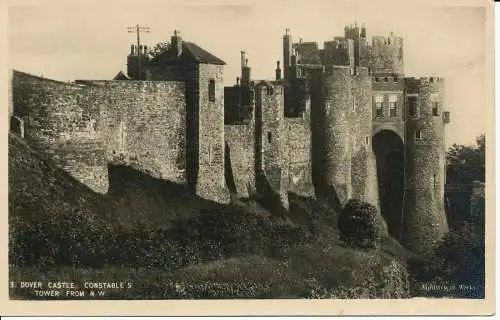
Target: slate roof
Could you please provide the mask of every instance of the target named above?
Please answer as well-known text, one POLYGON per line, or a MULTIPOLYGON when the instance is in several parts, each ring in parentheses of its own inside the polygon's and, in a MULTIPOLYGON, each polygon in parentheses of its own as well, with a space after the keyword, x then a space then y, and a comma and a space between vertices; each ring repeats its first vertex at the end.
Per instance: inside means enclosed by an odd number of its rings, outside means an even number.
POLYGON ((220 65, 225 65, 226 63, 220 59, 200 47, 194 43, 190 42, 183 42, 183 52, 188 54, 192 56, 192 58, 194 58, 196 62, 201 63, 213 64, 220 65))
POLYGON ((225 65, 226 63, 212 54, 200 47, 196 44, 191 42, 183 41, 182 46, 182 54, 178 58, 172 47, 171 49, 163 53, 158 57, 157 61, 168 64, 175 64, 185 62, 189 62, 198 64, 202 63, 206 64, 225 65))

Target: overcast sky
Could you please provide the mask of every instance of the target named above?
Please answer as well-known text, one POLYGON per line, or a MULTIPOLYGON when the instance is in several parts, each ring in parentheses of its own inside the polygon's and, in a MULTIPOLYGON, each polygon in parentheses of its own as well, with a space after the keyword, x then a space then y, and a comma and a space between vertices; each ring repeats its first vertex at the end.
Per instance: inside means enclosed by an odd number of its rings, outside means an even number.
POLYGON ((106 6, 92 0, 64 6, 40 0, 43 6, 11 6, 9 12, 9 50, 10 66, 18 70, 59 80, 90 79, 111 79, 119 70, 126 71, 126 56, 136 39, 135 34, 127 34, 127 26, 138 24, 150 27, 151 33, 141 35, 144 44, 151 46, 158 42, 170 39, 174 29, 180 30, 183 39, 196 43, 226 62, 225 85, 232 85, 239 74, 240 50, 246 50, 254 79, 273 79, 276 60, 282 60, 282 38, 285 28, 290 28, 294 41, 301 37, 306 41, 316 41, 322 46, 323 41, 343 35, 343 25, 357 23, 366 25, 368 37, 393 33, 404 38, 405 72, 407 76, 439 75, 445 78, 446 108, 451 111, 451 122, 446 129, 446 143, 470 143, 485 130, 486 111, 485 71, 485 9, 481 7, 410 7, 408 1, 399 7, 381 5, 381 1, 351 1, 347 2, 319 0, 299 1, 222 1, 212 2, 184 1, 184 4, 159 5, 160 1, 136 1, 134 7, 128 2, 108 2, 106 6))

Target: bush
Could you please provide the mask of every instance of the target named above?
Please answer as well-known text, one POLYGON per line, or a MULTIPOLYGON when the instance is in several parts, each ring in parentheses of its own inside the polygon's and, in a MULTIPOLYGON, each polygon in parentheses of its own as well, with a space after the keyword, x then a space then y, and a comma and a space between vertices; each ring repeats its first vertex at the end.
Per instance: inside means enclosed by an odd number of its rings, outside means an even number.
POLYGON ((340 235, 340 240, 351 246, 363 248, 376 248, 380 247, 383 234, 383 229, 382 222, 375 207, 368 203, 355 199, 351 199, 340 213, 338 220, 338 227, 340 235))
POLYGON ((49 268, 55 266, 68 266, 84 268, 100 268, 106 265, 125 267, 160 268, 164 270, 175 270, 188 265, 230 257, 254 254, 272 257, 284 257, 290 248, 307 242, 310 236, 306 227, 293 224, 282 220, 272 221, 269 216, 236 206, 222 207, 218 208, 201 210, 199 214, 184 220, 178 220, 168 229, 150 222, 138 221, 131 226, 125 226, 98 216, 85 209, 63 211, 65 214, 55 215, 45 212, 22 218, 14 216, 10 217, 9 236, 9 259, 11 264, 19 266, 41 266, 49 268))
POLYGON ((485 278, 485 272, 484 235, 471 233, 467 227, 461 230, 448 233, 444 238, 433 254, 425 260, 415 261, 411 260, 410 269, 413 279, 413 294, 417 296, 423 295, 444 296, 450 296, 462 298, 484 298, 485 278), (428 291, 421 292, 422 285, 426 283, 437 283, 457 288, 454 292, 436 290, 436 292, 429 293, 428 291), (474 290, 460 290, 460 285, 466 285, 471 286, 474 290))

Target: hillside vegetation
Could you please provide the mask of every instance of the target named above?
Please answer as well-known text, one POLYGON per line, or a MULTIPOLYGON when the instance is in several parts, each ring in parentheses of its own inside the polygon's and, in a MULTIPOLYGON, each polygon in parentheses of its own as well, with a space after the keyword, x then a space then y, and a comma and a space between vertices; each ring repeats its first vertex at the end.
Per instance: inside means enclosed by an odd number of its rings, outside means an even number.
MULTIPOLYGON (((135 284, 131 290, 117 292, 106 298, 127 299, 199 298, 270 298, 291 297, 314 298, 340 297, 345 298, 400 298, 409 296, 409 281, 404 260, 410 256, 395 240, 386 235, 382 236, 379 248, 360 248, 350 247, 341 242, 337 225, 338 212, 315 200, 290 195, 290 211, 283 216, 274 214, 265 208, 265 201, 247 200, 224 206, 190 195, 184 187, 155 179, 128 168, 110 166, 110 192, 105 195, 96 194, 53 165, 51 161, 39 155, 16 136, 9 135, 9 252, 10 276, 12 280, 66 279, 71 281, 129 279, 135 284)), ((35 298, 26 291, 13 289, 10 295, 17 298, 35 298)))

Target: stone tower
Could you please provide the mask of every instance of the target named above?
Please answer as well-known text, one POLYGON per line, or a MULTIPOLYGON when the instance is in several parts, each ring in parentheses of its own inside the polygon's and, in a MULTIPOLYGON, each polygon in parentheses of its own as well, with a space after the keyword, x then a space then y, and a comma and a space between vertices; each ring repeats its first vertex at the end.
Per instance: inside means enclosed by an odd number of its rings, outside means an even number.
POLYGON ((332 41, 326 41, 322 49, 314 42, 291 43, 291 36, 288 30, 283 37, 283 50, 285 94, 285 115, 292 116, 301 110, 296 106, 300 92, 300 82, 305 80, 310 91, 312 144, 312 171, 316 194, 331 200, 340 210, 350 198, 355 198, 375 204, 380 210, 387 224, 388 232, 414 252, 425 252, 433 246, 448 229, 443 205, 445 161, 444 136, 444 124, 449 121, 449 113, 443 111, 444 80, 438 78, 406 79, 404 71, 403 39, 394 35, 373 37, 370 45, 367 40, 366 27, 345 26, 344 37, 334 37, 332 41))
POLYGON ((405 199, 405 209, 403 218, 404 230, 402 239, 409 249, 415 252, 424 253, 435 244, 448 229, 444 206, 444 190, 446 166, 445 157, 444 126, 448 121, 447 113, 443 111, 444 99, 444 79, 433 77, 419 79, 411 78, 405 79, 407 113, 406 140, 406 176, 405 199))

